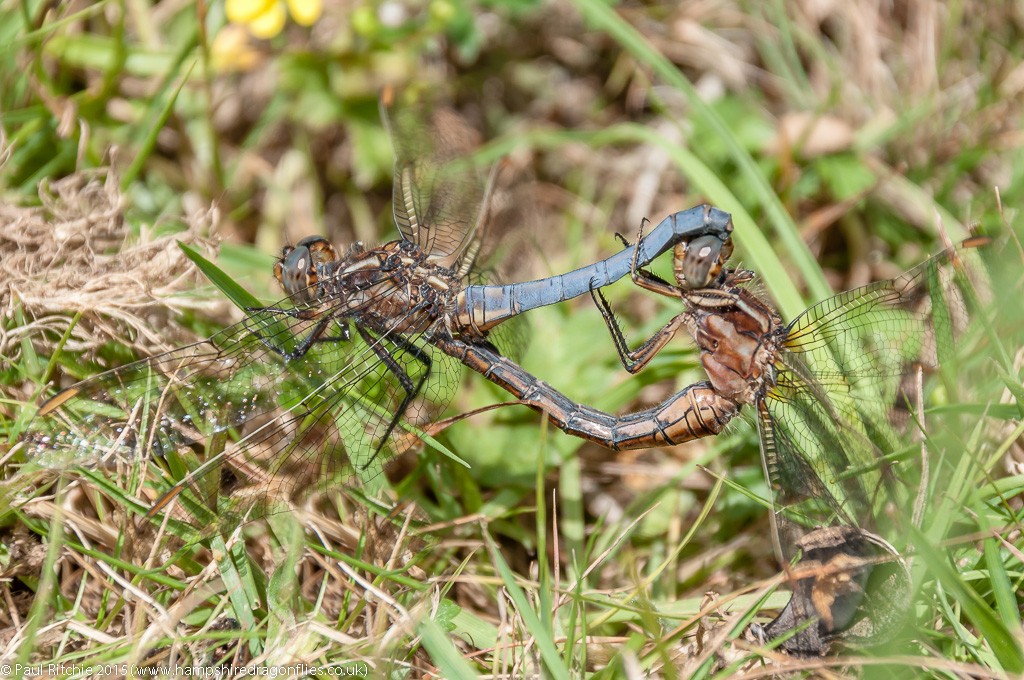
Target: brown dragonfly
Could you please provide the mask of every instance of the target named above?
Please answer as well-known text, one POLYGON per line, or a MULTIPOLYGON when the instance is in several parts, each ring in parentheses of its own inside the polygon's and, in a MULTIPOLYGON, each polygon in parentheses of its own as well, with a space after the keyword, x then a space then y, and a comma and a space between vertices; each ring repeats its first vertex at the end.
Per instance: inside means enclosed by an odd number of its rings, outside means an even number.
POLYGON ((247 318, 201 342, 113 369, 66 388, 42 404, 24 439, 29 460, 52 468, 82 467, 150 456, 178 466, 147 514, 154 517, 176 500, 190 525, 213 529, 233 526, 282 500, 294 501, 359 477, 365 483, 375 485, 395 443, 396 431, 430 420, 452 398, 460 373, 446 343, 462 343, 511 352, 494 333, 496 325, 527 310, 573 297, 627 275, 635 259, 647 262, 682 239, 708 233, 725 234, 733 228, 728 214, 705 205, 667 217, 641 244, 639 257, 628 250, 565 275, 503 286, 471 285, 493 177, 472 158, 472 131, 452 111, 426 103, 396 108, 389 124, 396 150, 393 208, 400 238, 373 248, 356 243, 339 255, 324 238, 305 239, 285 252, 274 271, 289 297, 275 306, 247 308, 247 318), (222 494, 223 487, 241 487, 222 494))
POLYGON ((603 295, 593 290, 625 368, 636 373, 683 328, 695 339, 708 380, 684 388, 657 406, 620 417, 578 403, 485 348, 465 346, 459 359, 543 413, 564 431, 614 450, 674 445, 720 432, 745 406, 753 407, 764 467, 773 495, 772 527, 776 554, 783 565, 802 559, 794 572, 794 597, 776 621, 754 631, 767 640, 798 630, 781 645, 793 653, 820 654, 834 643, 869 644, 889 635, 909 601, 909 574, 898 550, 883 537, 905 535, 907 517, 890 509, 907 508, 918 484, 899 410, 909 402, 903 380, 915 366, 933 365, 953 351, 955 334, 963 327, 970 284, 962 263, 969 249, 985 244, 988 239, 972 238, 898 277, 848 291, 814 305, 786 325, 773 307, 746 288, 754 273, 724 266, 732 251, 730 239, 707 234, 675 245, 674 284, 652 276, 635 262, 631 274, 638 286, 681 301, 685 309, 636 350, 631 352, 603 295))

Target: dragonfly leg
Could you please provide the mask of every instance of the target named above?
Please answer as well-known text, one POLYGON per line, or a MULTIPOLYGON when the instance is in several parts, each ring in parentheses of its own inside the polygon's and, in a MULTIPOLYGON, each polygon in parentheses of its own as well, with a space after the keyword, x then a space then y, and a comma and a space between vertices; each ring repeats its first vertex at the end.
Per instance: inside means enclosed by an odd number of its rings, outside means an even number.
MULTIPOLYGON (((677 315, 660 330, 635 351, 630 350, 619 325, 609 304, 599 289, 591 287, 591 295, 597 305, 613 339, 622 364, 631 373, 635 373, 642 369, 671 339, 680 326, 686 322, 683 314, 677 315)), ((635 246, 630 271, 631 277, 635 284, 642 288, 669 297, 683 298, 680 289, 650 272, 638 266, 639 247, 635 246)), ((646 220, 642 220, 637 236, 636 245, 641 242, 646 220)), ((622 235, 617 235, 622 242, 628 246, 628 242, 622 235)))
MULTIPOLYGON (((336 319, 332 316, 323 316, 314 326, 294 349, 290 351, 286 351, 273 342, 271 338, 264 337, 261 333, 255 331, 251 332, 269 349, 287 361, 298 359, 304 356, 314 344, 330 342, 348 342, 351 338, 348 327, 339 325, 340 335, 325 335, 330 323, 336 319)), ((259 311, 272 311, 269 307, 259 311)))
POLYGON ((616 233, 617 239, 626 247, 633 247, 634 251, 630 269, 631 280, 640 287, 669 297, 682 297, 679 288, 649 270, 639 266, 639 245, 642 239, 643 230, 648 221, 646 217, 641 223, 635 244, 629 242, 622 234, 616 233))
POLYGON ((599 289, 591 288, 591 294, 608 328, 611 335, 621 362, 627 371, 634 374, 646 366, 655 355, 671 340, 678 328, 685 323, 685 314, 679 314, 671 320, 636 350, 630 350, 620 327, 608 302, 599 289))
MULTIPOLYGON (((634 254, 631 266, 631 279, 639 286, 658 292, 663 292, 660 290, 656 290, 645 285, 646 282, 654 282, 662 285, 669 289, 675 289, 672 284, 649 270, 638 266, 638 249, 634 248, 634 254)), ((629 242, 622 234, 616 232, 615 236, 625 248, 635 247, 633 243, 629 242)), ((640 243, 639 237, 642 233, 643 227, 649 222, 645 217, 641 224, 641 228, 636 244, 640 243)), ((661 294, 672 295, 669 293, 663 293, 661 294)))
POLYGON ((396 377, 405 392, 405 396, 394 414, 373 453, 373 459, 377 456, 387 441, 414 398, 419 394, 431 372, 433 362, 428 353, 400 335, 394 335, 390 339, 404 351, 423 364, 425 369, 421 378, 415 383, 406 371, 382 345, 377 338, 362 326, 356 325, 357 332, 377 356, 396 377))
POLYGON ((659 294, 668 297, 683 298, 680 289, 676 286, 653 274, 642 269, 632 272, 633 282, 639 287, 659 294))

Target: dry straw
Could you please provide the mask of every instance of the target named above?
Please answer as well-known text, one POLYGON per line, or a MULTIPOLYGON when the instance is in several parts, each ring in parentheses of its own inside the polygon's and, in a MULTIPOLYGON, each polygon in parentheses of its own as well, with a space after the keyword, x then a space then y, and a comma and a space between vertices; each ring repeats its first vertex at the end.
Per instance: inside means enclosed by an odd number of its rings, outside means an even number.
POLYGON ((191 338, 174 320, 185 310, 210 309, 211 300, 186 293, 194 289, 201 276, 178 246, 179 240, 210 256, 216 252, 217 240, 210 236, 217 224, 218 214, 214 208, 180 219, 185 230, 158 236, 152 226, 143 226, 136 236, 126 219, 126 202, 113 172, 105 169, 77 173, 54 182, 42 181, 38 189, 39 205, 27 206, 0 200, 0 355, 13 362, 19 357, 26 338, 42 356, 49 356, 76 314, 81 314, 64 347, 75 352, 92 350, 112 340, 146 354, 169 349, 191 338))

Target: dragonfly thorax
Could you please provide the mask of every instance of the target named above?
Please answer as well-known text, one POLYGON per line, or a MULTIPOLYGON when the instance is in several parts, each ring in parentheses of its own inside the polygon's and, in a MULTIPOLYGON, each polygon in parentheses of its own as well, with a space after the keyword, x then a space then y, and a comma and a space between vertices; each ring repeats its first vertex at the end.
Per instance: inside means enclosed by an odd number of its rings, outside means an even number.
POLYGON ((454 298, 461 291, 462 283, 449 268, 432 264, 426 254, 417 245, 402 241, 394 241, 373 249, 364 249, 325 266, 318 293, 324 301, 336 305, 336 314, 357 314, 363 321, 391 332, 421 332, 444 315, 454 304, 454 298))
POLYGON ((691 307, 690 313, 692 321, 689 325, 701 353, 702 364, 714 388, 722 395, 739 404, 752 404, 774 385, 773 365, 779 352, 779 329, 783 328, 781 319, 774 311, 746 289, 730 286, 722 288, 704 289, 687 294, 686 299, 691 307))

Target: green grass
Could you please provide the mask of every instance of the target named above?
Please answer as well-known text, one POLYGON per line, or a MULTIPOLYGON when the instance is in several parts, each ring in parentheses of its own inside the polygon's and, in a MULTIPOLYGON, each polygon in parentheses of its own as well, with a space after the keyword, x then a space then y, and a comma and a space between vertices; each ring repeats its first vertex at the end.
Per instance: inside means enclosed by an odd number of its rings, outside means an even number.
MULTIPOLYGON (((391 239, 389 146, 377 113, 377 92, 384 83, 437 79, 419 55, 434 53, 462 111, 490 134, 493 157, 509 155, 536 177, 542 189, 521 229, 526 246, 509 248, 510 281, 566 271, 616 251, 615 231, 633 239, 640 215, 654 220, 706 200, 734 214, 738 260, 758 273, 786 319, 835 290, 893 275, 941 248, 937 220, 957 240, 969 225, 1017 235, 1024 162, 1013 141, 1022 113, 1005 74, 1020 58, 1022 28, 1010 14, 955 5, 934 19, 937 51, 907 19, 855 4, 818 23, 808 3, 749 3, 741 14, 578 1, 561 7, 441 2, 395 27, 367 7, 322 19, 313 33, 294 25, 259 47, 258 62, 245 73, 221 69, 211 48, 225 21, 219 3, 201 17, 195 7, 163 3, 100 3, 73 14, 45 3, 19 2, 0 7, 0 119, 9 156, 0 168, 0 187, 6 234, 29 223, 64 227, 56 234, 33 226, 21 246, 0 237, 0 431, 13 446, 41 399, 77 379, 218 329, 232 313, 221 293, 148 255, 94 260, 80 242, 59 239, 85 223, 90 239, 122 219, 132 244, 198 224, 192 217, 216 202, 223 245, 217 263, 245 292, 272 301, 271 264, 281 245, 318 230, 340 243, 391 239), (843 124, 847 141, 823 153, 809 133, 778 145, 779 121, 798 113, 843 124), (59 180, 112 163, 124 203, 113 208, 59 180), (56 275, 75 269, 123 276, 100 306, 82 284, 56 275), (868 44, 838 29, 861 17, 877 32, 868 44), (129 285, 149 279, 155 295, 129 285)), ((1022 673, 1021 389, 1018 250, 1011 240, 991 255, 997 312, 972 331, 955 363, 931 380, 927 425, 933 500, 921 530, 905 538, 914 551, 914 616, 891 644, 862 652, 801 661, 756 648, 743 637, 747 622, 771 618, 788 599, 768 538, 766 496, 753 428, 738 421, 721 436, 668 450, 615 455, 568 438, 522 406, 478 414, 435 435, 469 470, 428 447, 378 500, 355 490, 302 516, 274 515, 218 540, 180 545, 142 517, 154 482, 147 467, 74 473, 59 483, 6 462, 0 527, 0 662, 141 665, 233 663, 364 665, 374 677, 647 677, 757 677, 784 668, 803 673, 1004 677, 1022 673)), ((702 376, 690 344, 674 342, 637 377, 622 371, 598 313, 586 299, 531 313, 532 341, 523 366, 572 397, 613 413, 648 405, 702 376)), ((675 313, 622 281, 606 291, 635 346, 675 313)), ((448 410, 454 415, 508 398, 498 388, 470 374, 448 410)), ((118 237, 97 242, 101 259, 121 249, 118 237)), ((184 258, 171 239, 158 252, 184 258)))

